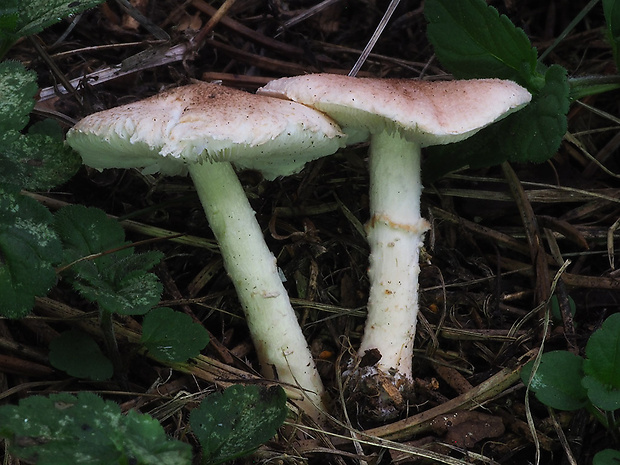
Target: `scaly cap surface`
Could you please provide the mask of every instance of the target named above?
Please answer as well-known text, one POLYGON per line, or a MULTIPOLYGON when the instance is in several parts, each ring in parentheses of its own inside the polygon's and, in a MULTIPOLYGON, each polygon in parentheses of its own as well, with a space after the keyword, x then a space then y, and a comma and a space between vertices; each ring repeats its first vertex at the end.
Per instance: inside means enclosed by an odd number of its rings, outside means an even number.
POLYGON ((92 114, 79 122, 67 133, 67 142, 81 154, 85 164, 98 169, 109 168, 144 168, 146 173, 185 174, 189 163, 228 161, 241 168, 260 170, 269 179, 300 171, 306 162, 331 154, 344 144, 344 135, 332 120, 319 112, 297 103, 257 95, 209 83, 196 83, 166 91, 144 100, 92 114))
POLYGON ((287 99, 305 104, 324 112, 336 120, 344 130, 353 133, 352 140, 361 140, 370 133, 376 133, 385 130, 400 130, 408 140, 415 140, 423 146, 446 144, 467 138, 482 128, 525 106, 531 99, 530 92, 512 81, 489 79, 442 81, 430 81, 407 79, 360 78, 330 74, 310 74, 308 75, 277 79, 258 90, 258 94, 287 99))

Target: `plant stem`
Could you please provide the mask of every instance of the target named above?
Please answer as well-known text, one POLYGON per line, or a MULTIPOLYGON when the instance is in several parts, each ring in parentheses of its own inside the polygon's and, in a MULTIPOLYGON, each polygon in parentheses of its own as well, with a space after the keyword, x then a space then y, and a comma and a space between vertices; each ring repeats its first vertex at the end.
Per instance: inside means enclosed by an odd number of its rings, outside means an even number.
POLYGON ((607 429, 611 428, 610 427, 608 416, 604 414, 596 407, 590 402, 588 402, 585 407, 588 412, 607 429))
POLYGON ((117 342, 114 330, 113 317, 113 313, 99 308, 99 321, 107 354, 111 359, 115 375, 123 388, 127 388, 128 383, 127 376, 124 369, 117 342))
POLYGON ((607 422, 607 428, 616 444, 620 443, 620 435, 618 429, 618 424, 616 420, 614 411, 605 411, 605 414, 607 422))
POLYGON ((615 90, 620 88, 620 76, 616 75, 593 75, 595 76, 572 77, 568 79, 570 93, 570 97, 573 101, 585 97, 615 90))
POLYGON ((407 141, 397 132, 383 132, 372 136, 370 148, 370 179, 371 219, 367 227, 370 248, 369 267, 370 291, 366 324, 359 352, 360 356, 370 349, 377 348, 382 357, 375 366, 386 373, 396 369, 396 378, 412 379, 412 359, 418 309, 419 252, 428 223, 420 216, 420 197, 422 190, 420 178, 420 148, 418 144, 407 141))
POLYGON ((246 320, 261 364, 262 373, 269 379, 276 379, 300 388, 305 397, 300 406, 315 419, 319 419, 325 392, 313 359, 279 274, 275 258, 265 243, 263 234, 236 174, 231 165, 225 162, 211 163, 190 165, 190 172, 211 228, 218 242, 225 267, 235 287, 246 316, 246 320))

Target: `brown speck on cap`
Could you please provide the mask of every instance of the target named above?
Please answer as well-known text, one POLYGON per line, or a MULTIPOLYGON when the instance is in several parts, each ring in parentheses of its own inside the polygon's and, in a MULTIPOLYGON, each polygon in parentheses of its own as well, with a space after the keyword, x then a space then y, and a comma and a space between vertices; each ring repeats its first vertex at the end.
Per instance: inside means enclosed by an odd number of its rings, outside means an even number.
POLYGON ((146 173, 185 174, 187 163, 228 161, 241 168, 258 169, 269 179, 299 171, 308 161, 333 153, 344 144, 344 137, 338 126, 329 118, 317 111, 296 103, 253 94, 209 83, 198 83, 166 91, 144 100, 93 114, 80 121, 67 135, 67 142, 82 155, 85 164, 95 168, 144 168, 146 173))
POLYGON ((528 91, 512 81, 489 79, 442 81, 429 81, 409 79, 356 78, 342 75, 326 74, 312 74, 271 81, 259 90, 259 94, 288 99, 311 106, 327 113, 344 128, 362 128, 371 133, 377 133, 385 129, 401 131, 406 138, 416 140, 423 146, 455 142, 468 137, 481 128, 492 123, 527 104, 532 99, 528 91))

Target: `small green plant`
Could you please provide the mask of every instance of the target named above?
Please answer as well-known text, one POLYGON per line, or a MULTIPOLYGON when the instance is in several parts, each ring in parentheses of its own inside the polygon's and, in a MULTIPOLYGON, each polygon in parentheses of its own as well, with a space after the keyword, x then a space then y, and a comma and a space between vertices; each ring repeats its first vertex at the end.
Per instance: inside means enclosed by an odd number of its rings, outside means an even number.
MULTIPOLYGON (((50 349, 50 364, 76 377, 103 381, 122 369, 111 322, 114 315, 144 315, 159 302, 162 287, 155 274, 147 272, 163 257, 159 252, 134 253, 119 224, 100 210, 78 206, 65 207, 54 215, 33 199, 23 194, 21 190, 46 190, 63 184, 73 176, 81 164, 80 157, 65 144, 60 126, 52 120, 30 122, 37 90, 36 75, 16 61, 0 62, 0 316, 15 319, 24 317, 32 310, 36 297, 45 296, 57 283, 59 276, 70 282, 83 297, 97 305, 107 353, 116 363, 109 360, 92 337, 76 329, 69 330, 52 342, 50 349)), ((150 416, 131 412, 123 417, 118 405, 87 393, 75 395, 60 394, 49 397, 33 396, 25 399, 17 406, 0 406, 0 436, 11 440, 13 453, 27 462, 42 464, 99 463, 187 464, 192 460, 189 445, 167 439, 160 424, 150 416)), ((199 354, 209 341, 207 330, 184 315, 163 307, 144 317, 143 350, 153 357, 166 362, 183 362, 199 354)), ((9 0, 0 7, 0 58, 21 37, 38 32, 69 14, 80 12, 101 2, 97 0, 64 1, 52 0, 9 0)))
MULTIPOLYGON (((17 406, 9 405, 0 407, 0 437, 8 439, 11 453, 25 462, 40 465, 63 465, 73 463, 96 465, 189 465, 192 461, 192 452, 189 444, 170 438, 155 418, 132 410, 123 415, 117 403, 105 400, 88 391, 73 395, 64 393, 24 398, 17 406)), ((286 417, 286 395, 281 387, 242 386, 238 385, 206 397, 190 416, 190 424, 203 449, 203 464, 216 464, 246 455, 274 436, 286 417)))
POLYGON ((0 60, 19 38, 28 36, 40 32, 47 27, 59 22, 64 17, 82 12, 103 2, 105 0, 3 0, 0 10, 0 60))
MULTIPOLYGON (((578 98, 620 88, 618 76, 569 77, 566 69, 556 64, 546 65, 544 59, 549 49, 540 57, 524 32, 483 0, 426 0, 424 12, 428 22, 428 37, 441 64, 457 78, 499 78, 512 80, 527 88, 533 96, 529 106, 465 140, 451 146, 429 147, 423 174, 427 181, 433 181, 450 172, 466 167, 476 168, 495 165, 505 162, 543 162, 554 155, 567 129, 567 114, 570 104, 578 98)), ((620 425, 612 415, 620 406, 620 315, 612 315, 588 341, 585 359, 565 351, 556 351, 543 354, 536 371, 532 375, 533 363, 522 370, 522 378, 541 402, 550 407, 563 410, 587 409, 607 428, 616 434, 620 425)), ((606 24, 606 34, 616 61, 616 68, 620 68, 620 3, 616 0, 602 0, 606 24)), ((599 465, 617 463, 620 451, 608 449, 598 453, 593 463, 599 465)), ((558 308, 555 317, 562 319, 558 308)), ((581 19, 589 9, 583 9, 581 19)))
POLYGON ((31 310, 36 296, 45 295, 54 284, 56 279, 53 266, 61 261, 62 255, 60 241, 51 227, 52 215, 41 205, 20 193, 21 189, 47 189, 68 180, 77 170, 80 164, 78 156, 63 145, 62 134, 59 127, 52 122, 44 122, 31 126, 27 133, 21 133, 29 121, 29 114, 34 105, 34 96, 37 90, 35 75, 16 62, 1 62, 0 67, 0 254, 2 258, 0 265, 0 301, 2 315, 11 318, 21 318, 31 310))
MULTIPOLYGON (((498 78, 512 80, 527 88, 533 95, 532 101, 526 108, 483 130, 467 140, 448 146, 429 147, 427 161, 423 167, 425 180, 434 181, 447 173, 465 167, 477 168, 496 165, 506 161, 521 162, 542 162, 554 155, 567 129, 567 113, 571 102, 577 98, 619 88, 620 82, 617 78, 595 76, 584 78, 568 78, 566 69, 556 64, 546 65, 523 31, 483 0, 428 0, 425 4, 425 15, 428 22, 427 35, 441 64, 457 78, 498 78)), ((603 1, 608 28, 608 36, 617 59, 617 45, 620 35, 620 8, 615 0, 603 1)))
POLYGON ((63 245, 65 269, 74 287, 84 297, 98 305, 102 316, 115 313, 123 315, 140 315, 146 313, 159 302, 162 290, 162 286, 155 274, 147 272, 164 257, 160 252, 134 253, 134 249, 125 240, 125 232, 118 222, 109 218, 102 210, 78 205, 70 205, 58 211, 55 215, 54 227, 63 245))
MULTIPOLYGON (((620 409, 620 314, 613 314, 607 318, 600 328, 591 335, 586 346, 584 358, 567 351, 551 351, 543 354, 535 371, 534 361, 525 366, 521 373, 522 380, 535 394, 538 400, 551 408, 570 411, 585 408, 610 431, 617 434, 620 424, 614 417, 614 412, 620 409)), ((609 454, 617 456, 620 452, 605 452, 605 457, 609 454)), ((614 463, 614 461, 602 462, 598 463, 614 463)))
POLYGON ((2 144, 0 150, 0 183, 15 185, 25 189, 38 190, 45 190, 62 184, 75 174, 81 163, 79 157, 69 148, 64 145, 62 129, 55 121, 48 119, 29 125, 29 115, 35 104, 34 98, 37 91, 36 76, 32 71, 26 69, 19 62, 5 61, 0 64, 0 140, 2 144))
POLYGON ((0 257, 2 258, 0 266, 0 312, 4 317, 15 318, 23 317, 32 309, 36 296, 46 294, 56 281, 53 265, 59 262, 62 254, 60 241, 51 228, 52 216, 49 211, 35 201, 20 194, 18 187, 8 184, 0 185, 0 257))
POLYGON ((566 70, 556 64, 548 67, 537 61, 537 52, 522 29, 515 27, 506 16, 500 15, 495 8, 488 6, 484 0, 467 0, 456 2, 448 0, 430 0, 425 5, 425 15, 428 22, 427 35, 441 64, 457 78, 499 78, 513 80, 528 89, 533 95, 532 101, 527 107, 484 130, 455 146, 441 146, 429 148, 430 154, 424 167, 426 179, 434 180, 451 171, 467 166, 474 168, 499 164, 505 161, 536 162, 544 161, 554 154, 567 128, 566 116, 569 106, 569 87, 566 70))
MULTIPOLYGON (((57 266, 64 263, 62 276, 85 298, 97 304, 100 312, 100 320, 109 355, 116 353, 112 321, 113 314, 143 315, 159 302, 162 287, 155 275, 148 272, 163 256, 158 252, 135 253, 125 240, 122 228, 101 210, 79 206, 69 206, 52 215, 46 208, 21 193, 21 189, 44 190, 61 185, 73 176, 81 164, 80 157, 64 143, 62 131, 52 119, 30 123, 30 114, 34 107, 37 89, 36 75, 17 62, 4 61, 0 66, 0 315, 14 319, 26 316, 33 308, 36 297, 45 295, 57 282, 57 266)), ((100 0, 74 1, 9 0, 0 9, 0 57, 20 37, 38 32, 67 15, 78 13, 101 2, 100 0)), ((75 376, 93 379, 107 379, 110 375, 110 365, 94 340, 85 334, 73 329, 52 344, 50 357, 53 365, 75 376)), ((166 313, 175 322, 176 338, 171 334, 161 335, 161 326, 151 331, 149 350, 163 352, 157 341, 166 341, 169 355, 165 360, 182 362, 197 354, 209 342, 206 330, 174 314, 166 313), (189 340, 181 336, 185 330, 195 335, 189 340)))
MULTIPOLYGON (((148 271, 164 257, 160 252, 135 253, 133 247, 125 241, 125 233, 117 221, 109 218, 102 210, 78 205, 71 205, 61 209, 54 215, 54 228, 63 246, 63 275, 84 298, 96 304, 99 310, 99 319, 108 355, 117 374, 123 373, 113 328, 113 315, 146 315, 143 326, 142 343, 151 356, 165 362, 183 362, 192 357, 198 356, 209 340, 207 331, 188 316, 167 308, 151 309, 160 301, 162 286, 156 275, 148 271)), ((93 379, 107 379, 109 375, 109 364, 104 362, 100 366, 93 362, 102 358, 95 342, 88 335, 71 330, 51 346, 50 362, 57 368, 62 369, 75 376, 93 379), (81 351, 76 350, 80 343, 84 344, 81 351)))
POLYGON ((54 394, 48 397, 32 396, 24 399, 16 406, 0 406, 0 435, 10 441, 12 454, 27 462, 43 465, 56 465, 74 463, 102 464, 189 464, 191 457, 191 450, 188 444, 168 438, 159 422, 147 415, 132 411, 122 415, 119 405, 111 401, 106 401, 92 393, 82 392, 74 396, 66 393, 54 394))
MULTIPOLYGON (((35 73, 26 69, 20 62, 4 61, 0 63, 0 259, 0 305, 2 317, 19 318, 29 313, 33 306, 35 297, 45 295, 54 284, 56 279, 53 266, 59 263, 62 257, 61 244, 51 227, 52 216, 45 208, 20 194, 20 189, 45 190, 61 185, 73 176, 81 164, 79 156, 64 144, 63 134, 59 125, 53 120, 44 120, 30 124, 30 114, 35 104, 35 96, 38 89, 35 73)), ((102 2, 102 0, 5 0, 0 7, 0 60, 19 38, 34 34, 72 14, 77 14, 102 2)))
POLYGON ((279 387, 265 388, 257 386, 245 386, 235 385, 220 393, 216 393, 209 396, 190 414, 190 424, 193 431, 202 446, 203 454, 203 463, 214 464, 223 463, 248 454, 273 437, 286 418, 287 410, 285 406, 286 400, 286 395, 283 389, 279 387))

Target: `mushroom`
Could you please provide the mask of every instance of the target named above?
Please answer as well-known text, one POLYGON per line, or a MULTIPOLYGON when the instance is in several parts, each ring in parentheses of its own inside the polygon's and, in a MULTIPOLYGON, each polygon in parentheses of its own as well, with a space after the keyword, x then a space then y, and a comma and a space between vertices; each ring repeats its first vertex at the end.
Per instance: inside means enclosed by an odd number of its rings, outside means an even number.
POLYGON ((375 378, 377 383, 398 387, 397 394, 387 396, 389 405, 374 407, 379 416, 392 417, 397 409, 392 404, 401 402, 400 393, 412 382, 412 358, 418 308, 419 251, 429 224, 420 214, 420 198, 422 190, 420 171, 421 148, 432 145, 446 144, 466 139, 482 128, 523 107, 532 99, 527 90, 512 82, 493 79, 458 81, 425 81, 421 80, 362 78, 325 74, 315 74, 274 80, 258 90, 258 94, 287 99, 313 107, 332 117, 350 137, 347 142, 362 141, 369 137, 370 219, 366 226, 370 250, 368 275, 370 283, 367 319, 358 354, 360 358, 371 350, 379 360, 372 366, 350 371, 356 373, 358 378, 375 378))
POLYGON ((231 163, 241 168, 260 170, 268 180, 300 171, 306 162, 333 153, 343 144, 344 136, 337 125, 323 114, 300 104, 253 94, 209 83, 202 82, 172 89, 141 101, 92 114, 76 124, 67 134, 67 143, 80 153, 86 165, 97 169, 114 168, 143 168, 144 172, 171 175, 190 174, 221 252, 225 268, 237 291, 264 375, 300 388, 300 406, 316 420, 324 406, 325 390, 277 268, 276 260, 265 243, 262 231, 231 163))

